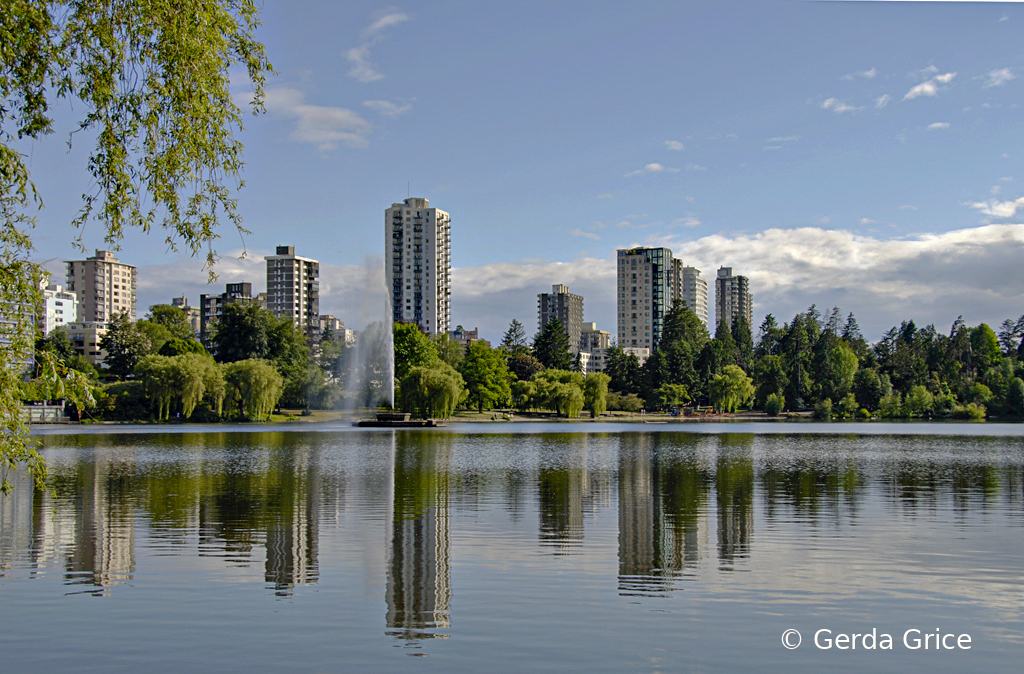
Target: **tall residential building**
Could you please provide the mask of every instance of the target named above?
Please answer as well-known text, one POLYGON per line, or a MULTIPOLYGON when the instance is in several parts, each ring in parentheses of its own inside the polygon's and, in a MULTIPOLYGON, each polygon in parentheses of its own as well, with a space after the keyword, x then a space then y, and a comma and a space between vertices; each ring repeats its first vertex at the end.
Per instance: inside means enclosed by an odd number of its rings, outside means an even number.
POLYGON ((54 329, 78 321, 78 302, 76 293, 67 291, 59 285, 42 281, 41 285, 43 299, 42 306, 37 319, 37 326, 44 337, 54 329))
POLYGON ((674 297, 682 300, 686 306, 698 316, 706 326, 708 322, 708 288, 706 279, 702 277, 699 269, 689 266, 684 266, 681 260, 673 259, 674 297))
POLYGON ((618 345, 622 347, 656 349, 661 334, 664 318, 671 307, 677 285, 674 281, 677 276, 671 249, 665 248, 653 248, 640 247, 617 250, 618 345))
POLYGON ((135 320, 137 272, 136 266, 121 263, 110 251, 96 250, 95 255, 82 261, 66 261, 66 290, 76 292, 79 306, 78 321, 107 323, 116 313, 127 313, 129 320, 135 320))
POLYGON ((200 341, 209 349, 211 345, 210 340, 213 324, 221 315, 226 305, 241 302, 249 303, 255 301, 252 295, 252 283, 241 282, 226 284, 226 291, 219 295, 212 295, 204 294, 200 295, 200 305, 199 310, 200 322, 199 329, 200 341))
POLYGON ((749 289, 749 282, 746 276, 733 276, 732 268, 723 266, 718 270, 715 285, 716 323, 715 327, 724 320, 730 329, 738 316, 743 316, 752 327, 752 307, 753 299, 749 289))
POLYGON ((294 246, 277 246, 276 255, 264 257, 267 263, 267 308, 276 316, 289 318, 298 327, 302 328, 309 338, 314 339, 319 335, 319 262, 315 260, 295 255, 294 246))
POLYGON ((450 319, 451 263, 450 215, 446 212, 429 206, 429 200, 422 198, 408 198, 402 203, 395 203, 385 211, 385 245, 386 259, 390 259, 393 319, 399 322, 416 324, 424 333, 441 334, 448 332, 450 319))
POLYGON ((538 293, 538 335, 552 319, 557 318, 565 328, 569 338, 570 349, 573 354, 578 353, 582 331, 583 307, 583 300, 582 296, 571 294, 567 285, 552 285, 552 293, 538 293))

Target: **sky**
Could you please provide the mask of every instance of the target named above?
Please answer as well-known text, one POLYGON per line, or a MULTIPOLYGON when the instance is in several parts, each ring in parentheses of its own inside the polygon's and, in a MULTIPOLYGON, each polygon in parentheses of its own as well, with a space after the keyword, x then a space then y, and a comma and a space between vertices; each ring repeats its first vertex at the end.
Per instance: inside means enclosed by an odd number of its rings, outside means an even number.
MULTIPOLYGON (((956 317, 995 325, 1024 313, 1024 5, 1010 3, 852 2, 420 2, 264 2, 259 36, 277 73, 267 80, 266 115, 246 117, 244 187, 237 195, 248 237, 223 228, 216 285, 207 287, 201 261, 168 249, 162 233, 130 232, 121 243, 120 260, 139 266, 139 313, 174 296, 222 292, 225 282, 248 281, 265 290, 265 256, 282 244, 321 262, 321 309, 358 329, 377 311, 367 300, 368 271, 382 264, 385 208, 411 194, 452 214, 452 320, 496 343, 513 318, 537 330, 536 295, 559 283, 584 296, 584 319, 615 333, 614 250, 635 245, 666 246, 710 281, 722 265, 750 278, 756 326, 768 312, 784 322, 813 303, 854 313, 869 340, 907 319, 947 330, 956 317)), ((24 148, 45 204, 35 231, 36 258, 63 278, 62 260, 81 259, 70 223, 90 185, 85 171, 88 137, 67 145, 77 110, 58 108, 55 134, 24 148)), ((105 247, 95 222, 80 234, 87 250, 105 247)), ((250 89, 240 71, 233 79, 236 100, 245 105, 250 89)))

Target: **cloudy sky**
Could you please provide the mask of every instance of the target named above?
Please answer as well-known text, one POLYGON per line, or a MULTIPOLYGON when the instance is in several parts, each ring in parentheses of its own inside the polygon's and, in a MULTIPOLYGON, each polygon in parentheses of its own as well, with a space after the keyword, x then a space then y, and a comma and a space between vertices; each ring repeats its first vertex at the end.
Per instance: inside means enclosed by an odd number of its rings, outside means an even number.
MULTIPOLYGON (((666 245, 710 280, 722 264, 750 277, 757 323, 769 312, 785 320, 812 303, 854 311, 870 339, 907 317, 945 329, 958 316, 993 323, 1024 314, 1024 139, 1024 6, 1012 3, 845 2, 686 3, 518 2, 265 2, 260 36, 278 73, 267 82, 267 114, 246 122, 246 187, 238 194, 249 237, 223 231, 220 282, 208 289, 200 263, 167 250, 160 234, 127 236, 119 257, 140 267, 140 306, 222 290, 222 283, 244 279, 265 288, 263 255, 284 244, 322 262, 322 308, 357 328, 367 319, 366 261, 383 253, 384 209, 410 192, 451 213, 453 233, 453 325, 477 326, 494 341, 514 317, 536 330, 536 294, 562 282, 585 297, 585 318, 615 332, 613 251, 629 245, 666 245)), ((38 259, 59 270, 61 259, 77 259, 70 222, 89 184, 84 169, 87 142, 66 143, 74 111, 61 110, 54 136, 26 148, 46 205, 35 233, 38 259)), ((82 232, 88 248, 103 246, 98 226, 82 232)))

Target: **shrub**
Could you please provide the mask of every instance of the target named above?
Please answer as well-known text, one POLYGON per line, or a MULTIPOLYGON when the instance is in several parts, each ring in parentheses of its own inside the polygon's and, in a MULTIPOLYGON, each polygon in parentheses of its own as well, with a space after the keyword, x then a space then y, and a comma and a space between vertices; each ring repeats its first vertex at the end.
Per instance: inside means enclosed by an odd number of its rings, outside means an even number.
POLYGON ((899 418, 903 416, 903 408, 901 396, 898 392, 894 392, 884 396, 880 399, 878 411, 881 418, 899 418))
POLYGON ((862 419, 871 419, 872 415, 870 411, 865 408, 861 408, 858 413, 858 416, 862 419))
POLYGON ((785 397, 780 394, 773 393, 768 395, 765 404, 765 412, 770 416, 777 416, 781 413, 785 406, 785 397))
POLYGON ((952 417, 956 419, 977 420, 981 420, 985 418, 986 414, 986 410, 985 406, 974 403, 970 403, 964 406, 959 406, 955 407, 952 413, 952 417))
POLYGON ((853 393, 848 393, 840 402, 838 406, 840 411, 845 418, 852 418, 857 412, 859 405, 853 393))
POLYGON ((818 402, 814 407, 814 419, 831 420, 832 416, 832 401, 828 397, 823 400, 818 402))

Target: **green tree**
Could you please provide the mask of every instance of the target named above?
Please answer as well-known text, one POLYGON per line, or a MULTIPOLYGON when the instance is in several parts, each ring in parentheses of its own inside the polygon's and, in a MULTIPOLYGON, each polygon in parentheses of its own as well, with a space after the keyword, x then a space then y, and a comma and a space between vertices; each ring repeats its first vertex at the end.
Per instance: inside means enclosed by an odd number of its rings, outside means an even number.
MULTIPOLYGON (((16 139, 37 142, 54 130, 49 108, 53 99, 71 100, 80 115, 77 129, 96 141, 87 163, 92 186, 74 223, 82 228, 90 218, 101 222, 106 243, 116 247, 127 227, 163 227, 171 245, 183 244, 193 254, 204 252, 209 266, 217 259, 213 245, 222 216, 243 231, 232 189, 240 187, 241 145, 232 135, 243 123, 231 91, 229 74, 240 63, 253 87, 253 111, 262 110, 264 77, 271 68, 254 33, 259 23, 257 7, 251 0, 209 0, 188 5, 162 0, 141 3, 80 0, 37 0, 0 3, 0 221, 0 467, 7 470, 24 464, 40 485, 45 473, 44 462, 30 445, 15 394, 20 373, 14 365, 32 357, 32 308, 39 305, 42 267, 29 261, 32 244, 27 232, 35 223, 28 211, 42 205, 42 197, 32 183, 27 159, 14 145, 16 139)), ((53 359, 47 377, 68 375, 59 359, 53 359)))
POLYGON ((570 350, 569 338, 565 326, 556 318, 552 318, 547 324, 543 326, 536 338, 533 347, 534 356, 548 369, 569 370, 572 366, 572 357, 570 350))
POLYGON ((658 401, 663 409, 682 406, 690 399, 686 387, 681 384, 664 384, 657 390, 658 401))
POLYGON ((1010 384, 1006 403, 1006 407, 1009 414, 1016 416, 1024 416, 1024 381, 1019 377, 1015 377, 1010 384))
POLYGON ((772 393, 767 396, 764 407, 767 415, 771 416, 777 416, 782 412, 785 407, 785 399, 783 395, 772 393))
POLYGON ((533 356, 528 353, 518 353, 508 357, 506 362, 509 370, 519 381, 527 381, 537 373, 545 369, 543 364, 533 356))
POLYGON ((270 333, 277 319, 267 310, 252 302, 234 302, 223 307, 221 314, 213 325, 210 340, 213 353, 218 362, 227 363, 243 360, 267 358, 270 351, 270 333))
POLYGON ((451 417, 465 390, 463 377, 450 366, 438 360, 432 366, 417 365, 411 368, 401 382, 401 402, 404 410, 410 412, 423 419, 451 417))
POLYGON ((188 339, 172 338, 163 344, 158 351, 159 355, 166 356, 174 356, 188 354, 192 354, 207 355, 207 352, 200 342, 194 339, 188 339))
POLYGON ((752 361, 754 348, 751 327, 746 318, 739 314, 735 319, 731 328, 731 334, 735 347, 735 356, 736 364, 745 370, 750 370, 752 361))
POLYGON ((466 347, 447 333, 442 333, 432 337, 438 356, 441 360, 457 370, 460 369, 466 354, 466 347))
POLYGON ((610 379, 608 375, 602 372, 592 372, 586 375, 584 382, 584 406, 590 413, 592 418, 596 418, 606 411, 607 407, 608 390, 610 379))
POLYGON ((509 383, 510 377, 503 352, 497 349, 492 349, 486 341, 479 341, 470 344, 466 350, 466 355, 460 371, 463 377, 470 404, 475 405, 481 413, 484 408, 502 404, 509 400, 511 393, 509 383))
POLYGON ((617 345, 613 345, 607 351, 605 371, 610 377, 609 389, 621 393, 639 393, 642 379, 641 367, 637 356, 633 353, 627 353, 617 345))
POLYGON ((765 405, 770 395, 783 396, 788 384, 785 365, 781 356, 775 355, 767 355, 756 359, 753 377, 757 391, 756 396, 759 405, 765 405))
POLYGON ((175 337, 164 325, 147 320, 135 321, 135 326, 138 331, 146 336, 150 345, 147 354, 156 353, 169 341, 175 337))
POLYGON ((886 390, 887 378, 883 379, 879 374, 877 368, 862 368, 857 371, 854 377, 853 387, 852 391, 856 398, 866 408, 870 410, 877 410, 881 398, 891 392, 891 384, 886 390))
POLYGON ((236 404, 239 417, 253 421, 268 420, 282 393, 284 382, 283 378, 270 361, 256 359, 248 359, 227 363, 223 369, 226 388, 226 397, 236 404))
POLYGON ((971 330, 970 340, 972 349, 973 363, 976 371, 979 375, 1000 362, 1001 351, 999 341, 993 330, 987 324, 983 323, 971 330))
POLYGON ((932 395, 924 385, 914 385, 904 400, 904 409, 908 416, 914 417, 929 416, 933 408, 934 401, 932 395))
POLYGON ((552 410, 565 417, 578 417, 584 406, 584 379, 581 373, 568 370, 548 369, 532 377, 531 381, 536 387, 534 407, 552 410))
POLYGON ((104 362, 110 372, 122 380, 132 372, 139 361, 151 352, 151 343, 149 338, 131 319, 126 312, 121 312, 114 315, 107 325, 107 331, 100 340, 99 347, 107 352, 104 362))
POLYGON ((403 382, 413 367, 432 367, 438 363, 439 359, 436 345, 415 324, 403 323, 395 323, 393 328, 394 360, 395 382, 403 382))
POLYGON ((723 369, 721 374, 715 376, 711 384, 710 389, 712 404, 718 409, 723 411, 732 412, 742 405, 754 395, 755 390, 753 386, 752 379, 746 376, 742 369, 735 365, 727 365, 723 369))
POLYGON ((500 347, 503 350, 510 356, 524 354, 528 354, 530 350, 527 340, 527 336, 523 324, 516 319, 513 319, 508 329, 504 334, 500 347))
POLYGON ((830 398, 834 400, 842 400, 851 390, 858 367, 858 358, 850 345, 830 333, 827 340, 831 343, 823 349, 821 355, 815 359, 815 390, 819 399, 830 398))
POLYGON ((146 320, 164 326, 171 334, 172 338, 183 340, 193 340, 197 338, 186 313, 180 307, 164 304, 150 305, 149 312, 146 316, 146 320))

